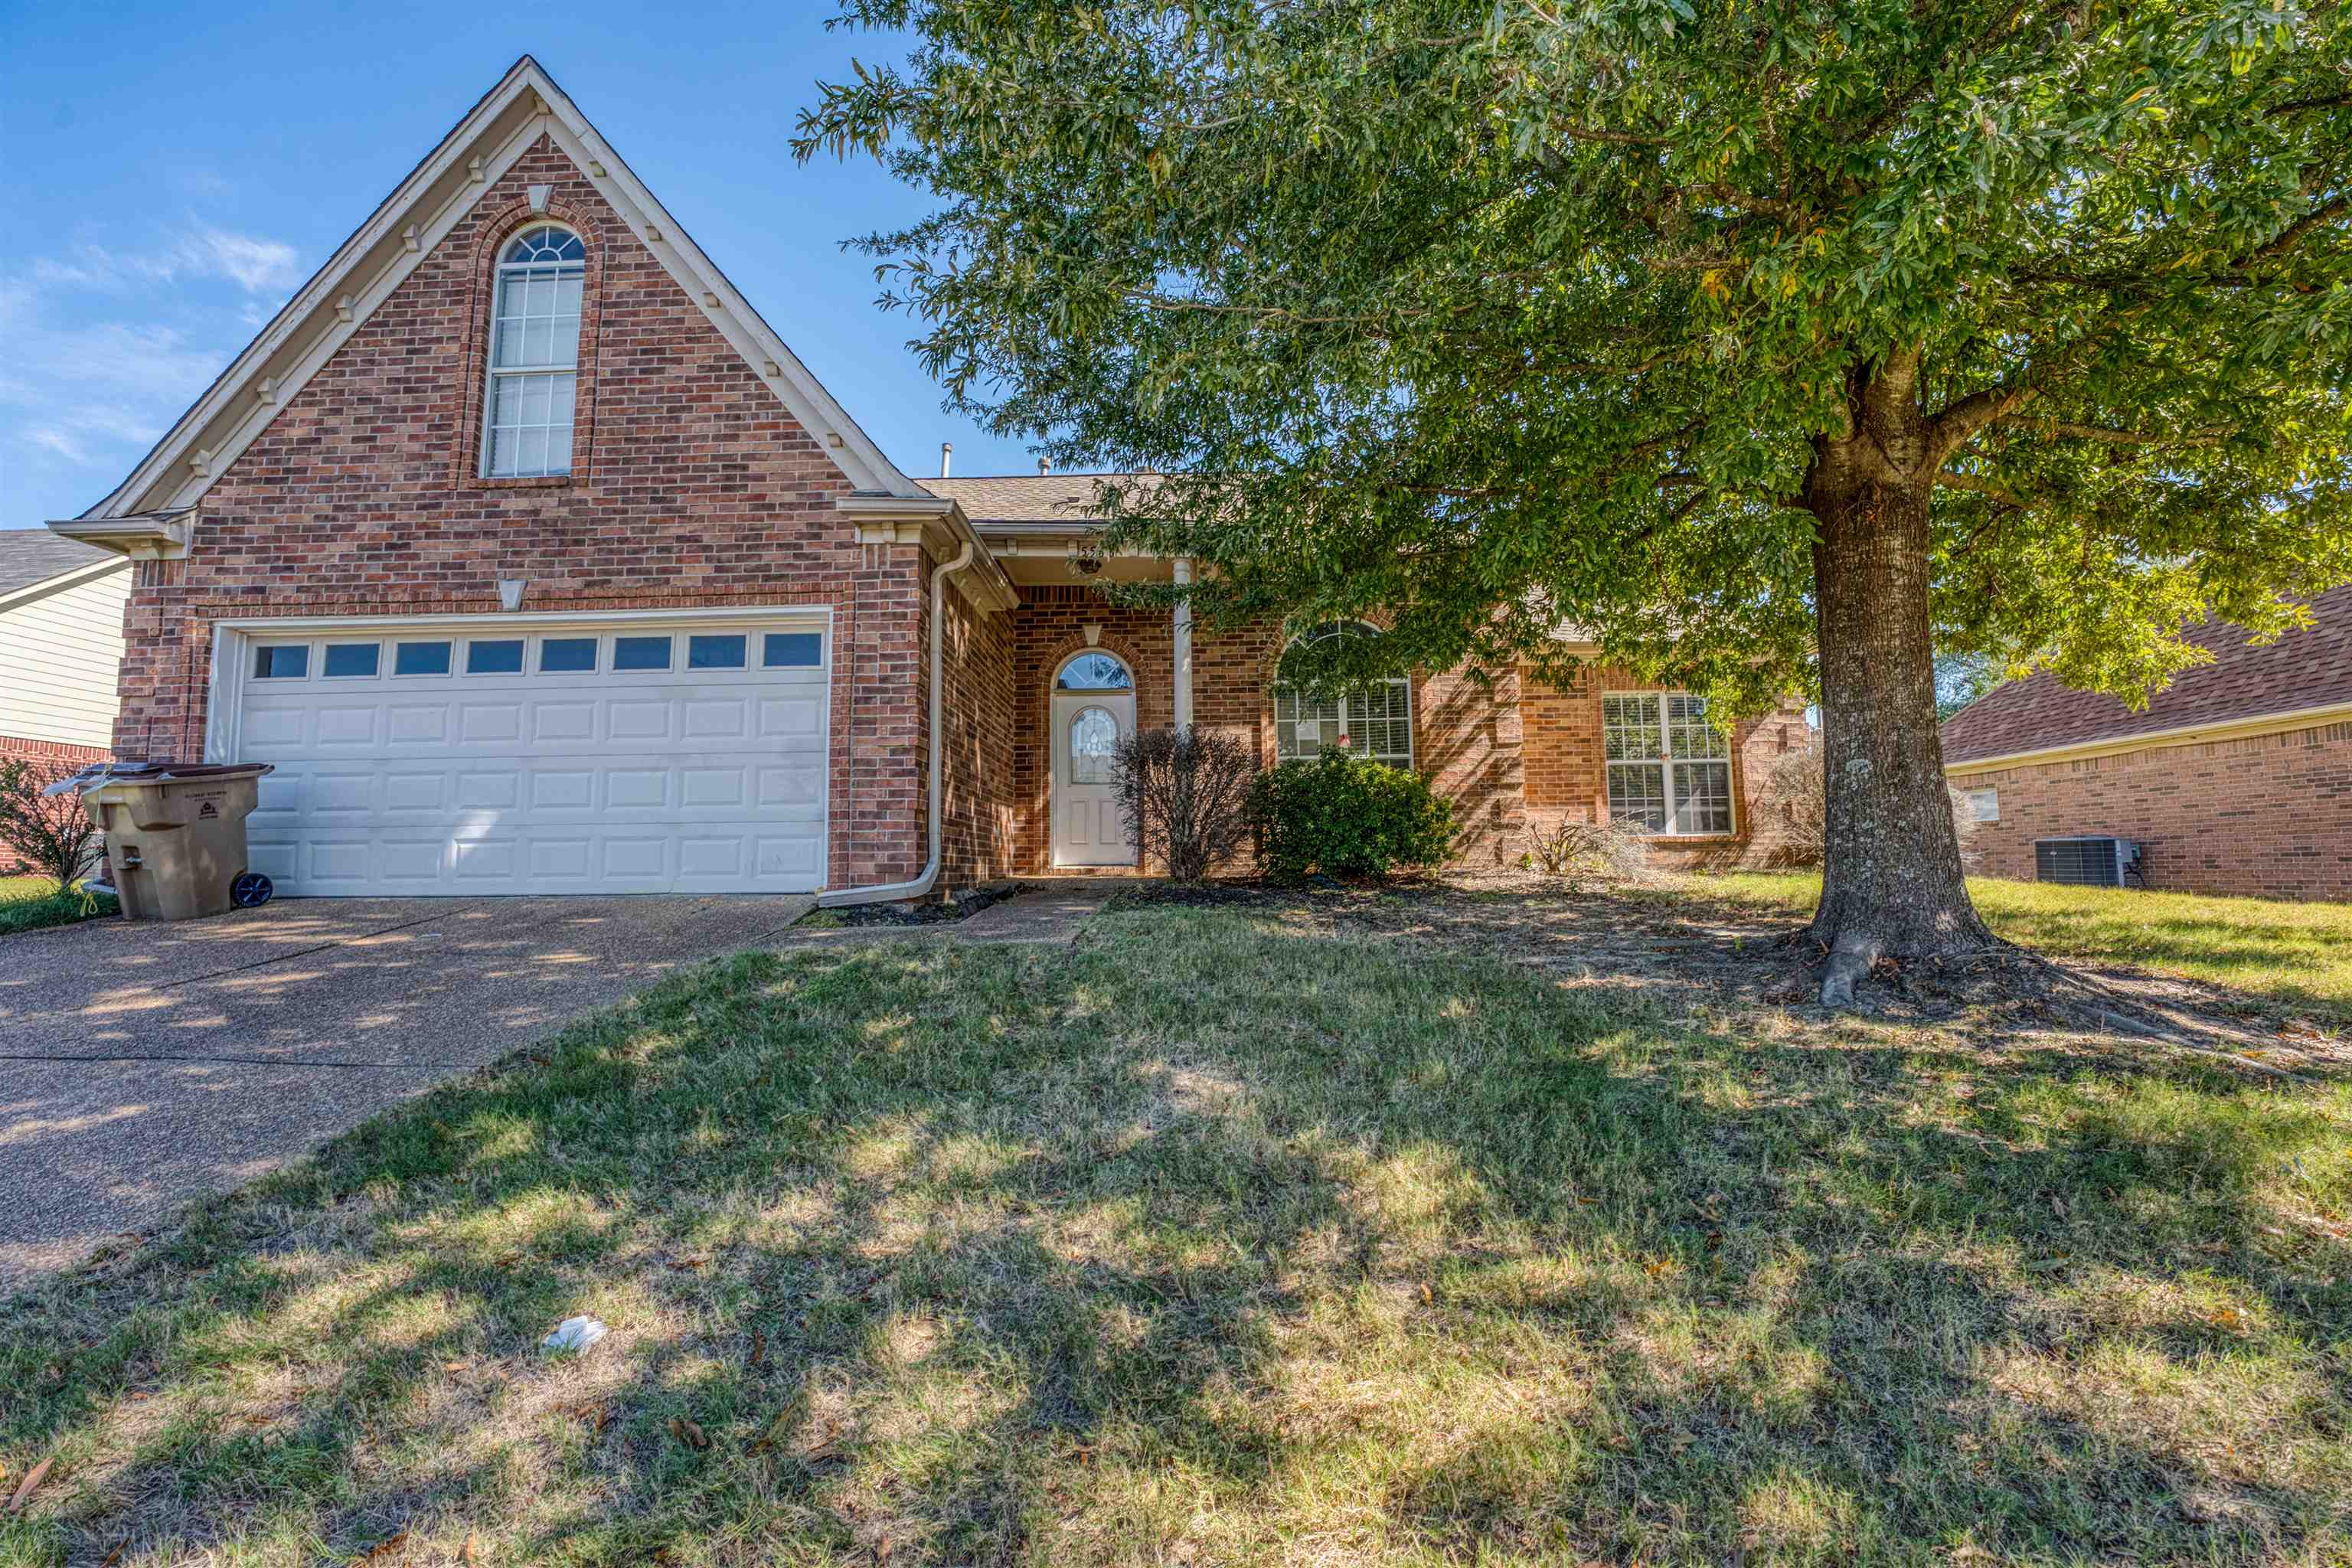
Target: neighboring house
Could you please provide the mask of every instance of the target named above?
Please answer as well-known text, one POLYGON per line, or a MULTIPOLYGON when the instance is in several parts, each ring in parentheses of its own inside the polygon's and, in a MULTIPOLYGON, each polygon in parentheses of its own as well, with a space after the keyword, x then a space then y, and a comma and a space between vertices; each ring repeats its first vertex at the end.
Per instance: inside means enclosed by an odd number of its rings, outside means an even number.
POLYGON ((0 531, 0 758, 25 758, 60 774, 108 755, 117 712, 117 674, 124 650, 124 606, 131 589, 131 565, 119 555, 38 529, 0 531))
POLYGON ((1954 786, 1968 795, 1979 822, 1970 847, 1979 869, 1991 875, 2033 879, 2036 839, 2109 834, 2140 843, 2144 884, 2154 889, 2308 900, 2352 900, 2352 585, 2311 599, 2312 625, 2264 646, 2251 645, 2244 628, 2213 620, 2187 633, 2213 660, 2184 670, 2141 711, 2109 697, 2067 689, 2047 671, 1998 688, 1948 718, 1942 728, 1946 768, 1954 786))
POLYGON ((1165 559, 1087 560, 1088 482, 1058 476, 916 482, 870 441, 533 60, 525 58, 430 153, 109 498, 56 530, 136 560, 116 749, 126 756, 273 762, 251 829, 253 863, 291 894, 824 890, 833 898, 901 897, 1059 867, 1132 868, 1135 858, 1105 786, 1108 748, 1133 728, 1199 721, 1246 735, 1265 763, 1337 745, 1417 768, 1461 807, 1470 863, 1515 863, 1528 823, 1633 813, 1657 827, 1669 856, 1728 859, 1768 852, 1749 789, 1806 731, 1796 708, 1723 736, 1700 721, 1696 700, 1594 675, 1566 691, 1433 673, 1315 707, 1274 693, 1275 631, 1196 637, 1183 617, 1112 607, 1095 584, 1181 570, 1165 559))

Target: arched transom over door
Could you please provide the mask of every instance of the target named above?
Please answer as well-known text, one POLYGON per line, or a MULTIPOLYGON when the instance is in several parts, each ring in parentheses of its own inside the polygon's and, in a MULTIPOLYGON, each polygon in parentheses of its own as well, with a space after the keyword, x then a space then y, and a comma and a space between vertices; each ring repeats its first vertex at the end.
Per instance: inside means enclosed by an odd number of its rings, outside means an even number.
POLYGON ((1053 763, 1051 810, 1053 864, 1064 868, 1132 866, 1137 855, 1118 807, 1115 781, 1115 753, 1119 742, 1133 733, 1135 720, 1133 674, 1121 658, 1092 648, 1070 658, 1055 671, 1051 705, 1053 763))

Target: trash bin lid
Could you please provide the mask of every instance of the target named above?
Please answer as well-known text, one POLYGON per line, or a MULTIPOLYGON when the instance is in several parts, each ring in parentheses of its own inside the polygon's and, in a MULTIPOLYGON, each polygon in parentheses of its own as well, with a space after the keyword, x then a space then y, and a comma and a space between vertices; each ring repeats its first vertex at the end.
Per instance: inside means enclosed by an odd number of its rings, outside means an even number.
POLYGON ((46 787, 43 795, 60 795, 69 790, 85 794, 100 786, 115 784, 159 784, 219 778, 258 776, 274 772, 274 763, 208 764, 143 761, 93 763, 46 787))

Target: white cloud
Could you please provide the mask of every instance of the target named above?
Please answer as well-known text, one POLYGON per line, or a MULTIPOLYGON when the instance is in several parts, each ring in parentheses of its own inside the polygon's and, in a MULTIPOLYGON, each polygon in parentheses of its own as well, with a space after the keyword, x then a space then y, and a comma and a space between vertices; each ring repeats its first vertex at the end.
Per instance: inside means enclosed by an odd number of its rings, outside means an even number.
POLYGON ((45 494, 118 478, 204 390, 304 274, 291 245, 193 221, 152 247, 131 250, 88 243, 58 255, 27 259, 0 279, 0 337, 7 345, 0 365, 0 475, 14 468, 26 484, 7 483, 12 505, 56 506, 45 494))
POLYGON ((199 224, 154 249, 129 251, 84 243, 68 256, 36 258, 27 268, 28 281, 42 288, 119 289, 142 283, 215 279, 231 282, 248 294, 289 290, 304 278, 295 249, 283 242, 199 224))

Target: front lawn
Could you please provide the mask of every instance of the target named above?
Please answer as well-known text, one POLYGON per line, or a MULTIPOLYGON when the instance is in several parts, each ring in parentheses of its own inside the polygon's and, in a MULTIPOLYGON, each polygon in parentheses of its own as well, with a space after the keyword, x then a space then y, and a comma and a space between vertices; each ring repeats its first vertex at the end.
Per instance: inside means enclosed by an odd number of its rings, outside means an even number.
MULTIPOLYGON (((1996 934, 2057 957, 2120 962, 2242 991, 2284 1009, 2336 1026, 2352 1026, 2352 904, 2209 897, 2179 893, 2047 885, 1997 879, 1971 879, 1968 886, 1978 909, 1996 934)), ((1710 894, 1801 915, 1810 914, 1821 892, 1818 874, 1742 874, 1706 879, 1696 884, 1710 894)))
POLYGON ((87 899, 79 890, 62 890, 52 878, 26 876, 0 878, 0 935, 58 925, 117 912, 120 905, 111 895, 98 895, 87 899))
POLYGON ((498 1069, 437 1091, 152 1243, 0 1311, 0 1496, 46 1461, 25 1513, 0 1516, 0 1559, 37 1563, 2336 1563, 2352 1540, 2352 1087, 2037 1024, 2008 1034, 1581 986, 1427 940, 1339 934, 1260 912, 1157 908, 1102 915, 1070 947, 920 942, 743 956, 688 973, 498 1069), (542 1355, 540 1337, 575 1312, 613 1326, 583 1357, 542 1355))

